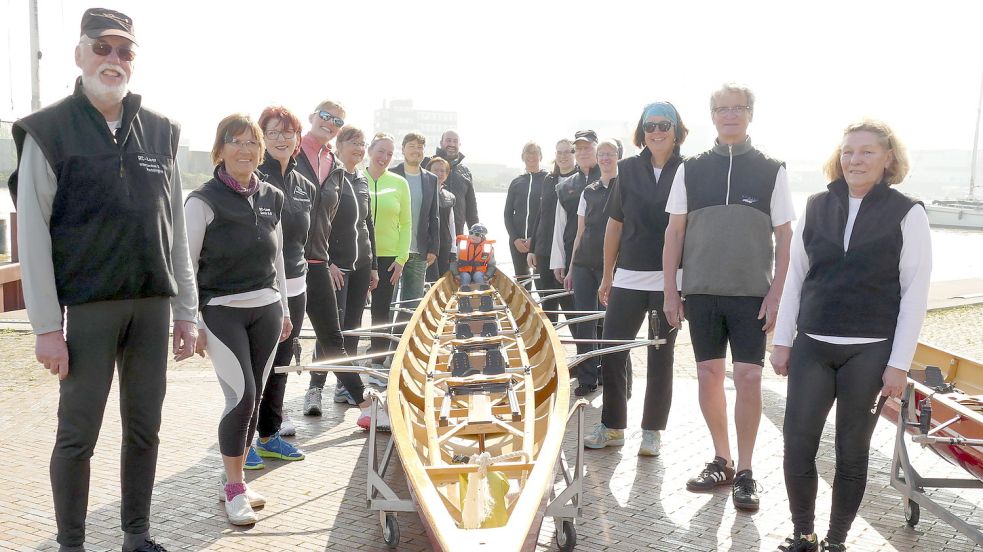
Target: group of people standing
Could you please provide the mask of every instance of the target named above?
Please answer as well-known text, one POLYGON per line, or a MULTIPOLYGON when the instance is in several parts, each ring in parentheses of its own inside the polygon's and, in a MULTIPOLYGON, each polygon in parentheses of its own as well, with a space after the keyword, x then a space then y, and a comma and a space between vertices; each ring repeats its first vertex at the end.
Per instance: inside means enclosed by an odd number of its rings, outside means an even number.
MULTIPOLYGON (((121 513, 124 552, 166 550, 150 536, 149 518, 166 381, 169 320, 174 316, 171 351, 176 362, 207 351, 226 399, 217 432, 224 465, 220 493, 231 523, 252 524, 265 498, 244 484, 243 468, 262 466, 262 456, 298 461, 304 454, 282 439, 285 377, 272 371, 298 355, 295 342, 306 313, 317 336, 315 359, 344 360, 358 345, 341 331, 359 326, 370 292, 374 326, 390 324, 393 297, 409 302, 422 296, 424 281, 447 270, 456 238, 479 223, 473 185, 455 132, 445 132, 433 159, 424 158, 425 138, 415 133, 402 138, 404 163, 389 171, 397 139, 346 125, 343 106, 324 100, 309 115, 306 135, 299 117, 279 105, 264 109, 258 121, 237 113, 219 122, 212 149, 213 177, 183 200, 177 157, 180 128, 127 90, 137 51, 132 19, 118 12, 93 7, 84 13, 74 59, 82 72, 70 96, 14 123, 18 168, 8 183, 19 214, 19 249, 25 296, 39 363, 59 378, 58 431, 49 466, 61 551, 83 551, 90 465, 115 369, 119 377, 123 429, 121 513)), ((760 502, 750 465, 761 412, 761 379, 767 332, 776 330, 771 362, 777 374, 788 375, 784 467, 794 532, 777 551, 842 550, 863 496, 876 395, 900 396, 925 311, 932 255, 927 220, 921 204, 894 190, 909 170, 905 148, 886 124, 867 120, 848 127, 825 168, 829 189, 812 197, 796 229, 785 166, 753 147, 746 131, 754 115, 754 94, 745 87, 727 85, 711 94, 710 113, 719 135, 711 150, 683 160, 679 151, 688 131, 674 105, 660 101, 644 107, 632 139, 642 152, 623 160, 621 143, 585 130, 557 143, 553 171, 541 171, 542 151, 533 143, 522 148, 527 172, 513 183, 506 218, 515 270, 536 269, 539 289, 571 288, 574 294, 545 301, 547 311, 593 310, 600 302, 612 314, 603 325, 578 324, 577 336, 632 339, 647 319, 649 336, 666 342, 648 350, 640 455, 658 455, 672 397, 674 331, 688 318, 697 364, 700 403, 716 454, 685 486, 696 492, 731 485, 735 507, 754 510, 760 502), (829 531, 821 542, 815 534, 816 459, 823 423, 836 401, 837 462, 829 531), (728 345, 735 366, 737 462, 731 453, 724 383, 728 345)), ((593 449, 624 445, 632 374, 624 352, 578 371, 578 396, 603 388, 602 418, 584 444, 593 449)), ((362 407, 358 426, 369 425, 364 385, 357 375, 340 373, 336 399, 362 407)), ((318 414, 324 378, 314 375, 305 402, 305 414, 318 414)))
MULTIPOLYGON (((697 365, 700 407, 710 433, 715 457, 685 483, 695 493, 730 485, 736 509, 758 510, 760 486, 753 476, 752 459, 762 411, 761 383, 768 333, 775 332, 771 363, 777 375, 789 376, 784 429, 784 469, 794 533, 776 548, 777 552, 841 551, 865 490, 870 440, 877 415, 873 407, 878 395, 900 397, 925 313, 932 260, 928 220, 920 203, 893 189, 908 173, 906 150, 887 124, 869 119, 849 126, 823 170, 830 181, 828 190, 811 197, 794 233, 795 214, 785 164, 754 147, 748 134, 756 98, 748 87, 728 83, 711 94, 709 111, 718 134, 712 149, 684 159, 679 150, 689 133, 676 107, 665 101, 645 106, 632 138, 641 153, 623 160, 620 141, 600 139, 589 129, 557 142, 553 171, 540 171, 541 152, 534 142, 522 148, 526 172, 511 183, 504 216, 517 275, 535 269, 539 290, 572 289, 573 298, 558 296, 543 302, 552 319, 565 309, 574 315, 605 306, 605 323, 584 322, 572 324, 575 338, 634 339, 647 319, 648 338, 663 341, 659 347, 648 347, 639 456, 658 456, 671 405, 675 333, 687 319, 697 365), (817 485, 816 457, 823 427, 834 400, 836 404, 837 461, 829 529, 825 539, 818 539, 813 528, 817 485), (737 443, 736 462, 728 437, 728 408, 724 387, 728 347, 733 365, 737 443)), ((603 355, 600 365, 579 366, 575 394, 583 397, 603 388, 601 420, 584 442, 591 450, 624 445, 632 378, 627 352, 603 355)))

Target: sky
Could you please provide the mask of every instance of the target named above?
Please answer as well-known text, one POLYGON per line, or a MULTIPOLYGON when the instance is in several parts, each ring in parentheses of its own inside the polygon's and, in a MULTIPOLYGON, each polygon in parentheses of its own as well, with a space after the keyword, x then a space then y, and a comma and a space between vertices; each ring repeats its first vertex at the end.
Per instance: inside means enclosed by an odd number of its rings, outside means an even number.
MULTIPOLYGON (((674 102, 691 132, 682 152, 690 155, 709 148, 715 135, 709 113, 709 94, 727 80, 748 84, 758 97, 750 133, 755 144, 794 166, 820 163, 840 140, 845 125, 865 116, 885 119, 912 150, 971 149, 983 67, 983 2, 839 1, 787 2, 534 1, 459 2, 395 1, 192 1, 147 2, 108 0, 100 4, 132 16, 140 45, 130 89, 144 97, 144 104, 183 123, 183 142, 195 149, 209 149, 217 121, 235 111, 257 115, 268 104, 283 104, 305 118, 322 99, 334 99, 347 107, 348 121, 372 133, 374 111, 386 100, 410 98, 418 109, 457 111, 463 152, 471 161, 519 166, 521 145, 531 139, 542 143, 547 153, 558 137, 569 136, 585 122, 608 121, 632 129, 645 104, 659 99, 674 102)), ((40 8, 42 105, 67 95, 78 73, 73 56, 82 12, 93 4, 71 0, 42 0, 40 8)), ((28 0, 0 0, 7 64, 0 69, 0 119, 11 120, 30 113, 28 0)))

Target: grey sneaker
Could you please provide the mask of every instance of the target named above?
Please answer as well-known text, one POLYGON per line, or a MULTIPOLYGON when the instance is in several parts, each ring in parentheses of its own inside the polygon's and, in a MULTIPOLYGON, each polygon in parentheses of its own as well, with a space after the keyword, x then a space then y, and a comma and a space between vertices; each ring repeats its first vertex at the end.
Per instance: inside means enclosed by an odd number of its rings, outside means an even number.
POLYGON ((591 434, 584 439, 584 445, 586 448, 599 449, 609 446, 620 446, 624 445, 624 430, 620 429, 609 429, 603 423, 599 423, 595 427, 591 434))
POLYGON ((335 389, 333 396, 333 401, 340 404, 345 403, 352 405, 357 405, 357 404, 350 392, 342 385, 338 384, 335 389))
POLYGON ((662 431, 656 430, 642 430, 642 441, 638 452, 638 456, 649 456, 654 457, 660 454, 662 431))
POLYGON ((322 389, 318 387, 314 388, 309 388, 305 397, 303 414, 307 416, 322 416, 322 389))

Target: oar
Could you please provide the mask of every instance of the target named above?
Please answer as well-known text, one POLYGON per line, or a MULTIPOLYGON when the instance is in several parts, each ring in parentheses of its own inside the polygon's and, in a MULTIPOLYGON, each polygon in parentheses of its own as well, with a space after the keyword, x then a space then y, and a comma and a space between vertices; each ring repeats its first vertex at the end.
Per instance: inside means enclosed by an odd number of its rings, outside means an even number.
POLYGON ((361 355, 320 360, 308 365, 281 366, 275 367, 275 373, 286 373, 295 372, 299 373, 303 371, 318 372, 336 371, 379 374, 383 377, 387 378, 388 374, 382 373, 372 369, 359 366, 349 365, 340 363, 351 363, 362 360, 368 360, 393 356, 396 351, 385 351, 387 352, 370 353, 361 355))

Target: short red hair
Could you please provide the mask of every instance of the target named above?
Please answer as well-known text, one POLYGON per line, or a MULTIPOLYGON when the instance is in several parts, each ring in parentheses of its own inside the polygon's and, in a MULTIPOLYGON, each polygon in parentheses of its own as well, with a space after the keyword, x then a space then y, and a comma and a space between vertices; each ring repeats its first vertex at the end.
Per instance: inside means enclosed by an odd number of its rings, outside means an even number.
POLYGON ((292 156, 296 156, 300 150, 300 136, 302 129, 302 124, 299 118, 288 109, 282 106, 274 105, 264 109, 258 121, 260 128, 265 132, 268 123, 273 120, 279 120, 282 124, 288 128, 292 128, 297 134, 297 141, 292 156))

